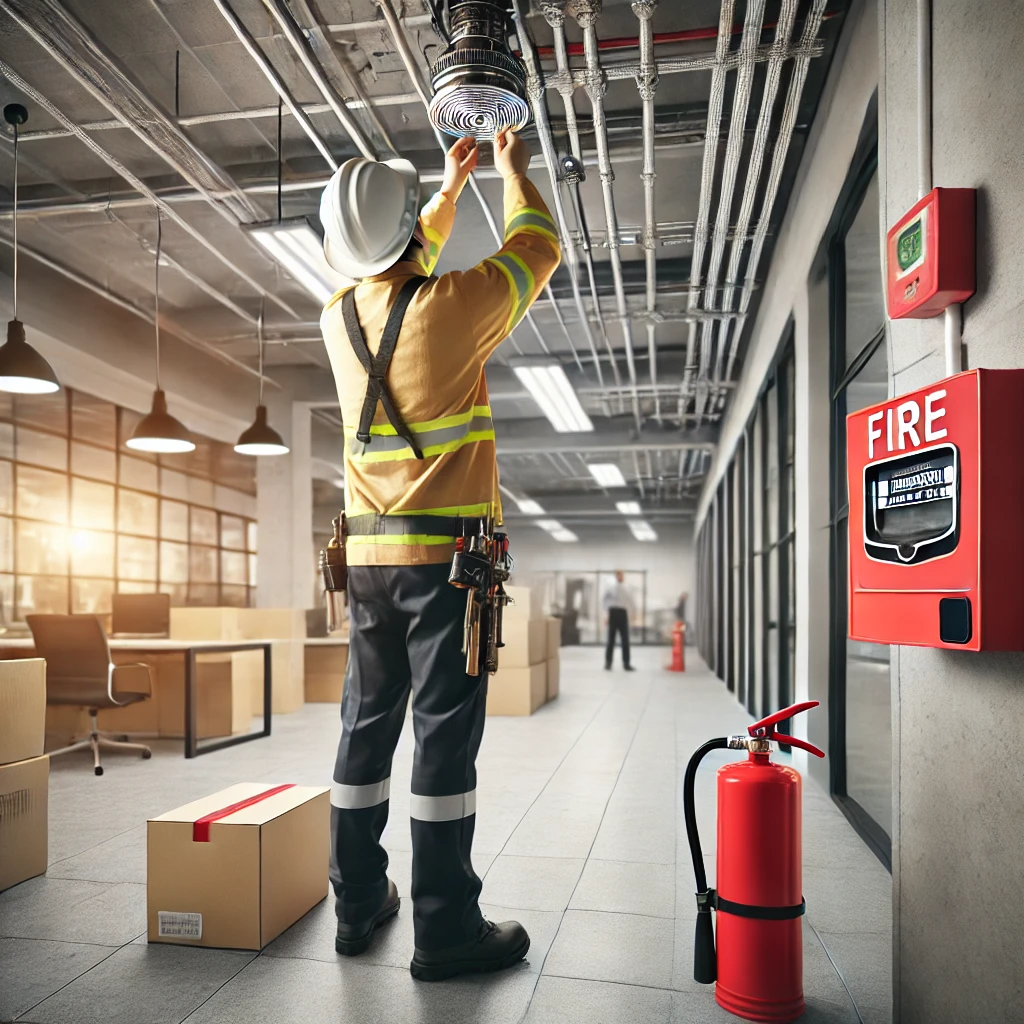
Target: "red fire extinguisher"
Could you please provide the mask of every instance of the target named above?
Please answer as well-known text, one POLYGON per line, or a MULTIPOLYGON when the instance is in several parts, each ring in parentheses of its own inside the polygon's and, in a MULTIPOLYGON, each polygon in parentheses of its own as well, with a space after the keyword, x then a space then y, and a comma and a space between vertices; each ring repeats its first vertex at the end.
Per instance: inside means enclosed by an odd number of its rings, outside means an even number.
POLYGON ((701 984, 716 983, 715 1000, 722 1008, 749 1021, 792 1022, 804 1012, 801 917, 804 913, 801 870, 801 775, 791 767, 773 764, 769 758, 773 739, 824 758, 824 753, 809 742, 775 732, 777 723, 818 705, 817 700, 795 704, 749 726, 748 734, 710 739, 691 756, 684 778, 684 815, 696 881, 697 912, 693 977, 701 984), (708 887, 695 816, 694 787, 697 770, 705 755, 715 749, 747 749, 748 759, 718 769, 717 890, 708 887), (717 953, 711 911, 717 910, 717 953))
POLYGON ((685 655, 684 651, 685 637, 685 624, 681 622, 676 622, 672 631, 672 660, 668 670, 675 672, 681 672, 685 671, 685 655))

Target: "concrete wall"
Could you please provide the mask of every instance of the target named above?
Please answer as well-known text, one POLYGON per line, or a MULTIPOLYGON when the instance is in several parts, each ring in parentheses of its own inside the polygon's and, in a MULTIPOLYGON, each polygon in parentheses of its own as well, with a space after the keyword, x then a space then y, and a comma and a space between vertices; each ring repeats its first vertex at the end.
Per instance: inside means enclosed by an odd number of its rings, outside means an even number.
MULTIPOLYGON (((962 653, 898 647, 893 657, 894 829, 893 837, 895 1014, 900 1024, 1021 1020, 1024 974, 1021 940, 1024 923, 1024 771, 1013 747, 1024 726, 1024 655, 962 653)), ((1024 160, 1019 127, 1024 121, 1024 5, 1017 0, 933 0, 933 184, 978 188, 978 293, 964 306, 965 367, 1024 367, 1024 280, 1020 273, 1024 238, 1024 160)), ((881 0, 879 21, 884 77, 879 101, 883 229, 916 202, 915 67, 915 5, 907 0, 881 0)), ((889 336, 895 393, 913 390, 943 376, 942 320, 892 322, 889 336)))

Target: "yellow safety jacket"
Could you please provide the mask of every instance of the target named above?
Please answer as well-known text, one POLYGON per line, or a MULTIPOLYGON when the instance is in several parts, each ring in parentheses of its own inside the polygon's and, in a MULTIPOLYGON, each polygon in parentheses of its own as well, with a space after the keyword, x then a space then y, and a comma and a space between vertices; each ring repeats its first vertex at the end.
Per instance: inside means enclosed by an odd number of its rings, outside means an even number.
MULTIPOLYGON (((487 359, 524 316, 558 266, 561 256, 554 222, 534 185, 523 175, 504 180, 505 241, 498 253, 465 272, 451 272, 427 281, 412 297, 386 378, 390 394, 423 453, 422 461, 397 433, 378 404, 368 446, 357 439, 356 429, 367 388, 367 374, 350 344, 341 313, 343 289, 325 306, 320 323, 336 382, 345 434, 346 515, 351 518, 363 514, 461 516, 501 515, 494 431, 484 370, 487 359)), ((357 313, 371 353, 376 354, 388 313, 403 284, 415 275, 430 277, 454 224, 455 204, 438 192, 421 212, 420 222, 429 245, 422 262, 402 262, 354 286, 357 313)), ((407 565, 446 562, 452 558, 455 538, 449 535, 395 533, 348 537, 347 558, 349 565, 407 565)))

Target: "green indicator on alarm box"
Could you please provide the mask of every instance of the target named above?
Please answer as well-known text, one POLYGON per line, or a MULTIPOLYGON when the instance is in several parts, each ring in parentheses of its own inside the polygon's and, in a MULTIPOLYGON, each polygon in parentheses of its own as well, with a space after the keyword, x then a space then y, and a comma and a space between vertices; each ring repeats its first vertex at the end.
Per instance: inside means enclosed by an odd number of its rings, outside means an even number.
POLYGON ((905 273, 922 262, 924 254, 924 234, 922 218, 918 218, 905 228, 900 234, 897 241, 897 260, 900 272, 905 273))

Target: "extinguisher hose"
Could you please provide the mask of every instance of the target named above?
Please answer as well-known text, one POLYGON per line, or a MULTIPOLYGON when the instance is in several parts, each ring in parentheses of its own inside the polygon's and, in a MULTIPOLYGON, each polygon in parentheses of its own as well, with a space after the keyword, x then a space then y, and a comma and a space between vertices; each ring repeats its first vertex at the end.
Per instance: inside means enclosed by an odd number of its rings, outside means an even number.
POLYGON ((684 818, 696 882, 698 911, 696 923, 694 957, 694 977, 697 982, 707 984, 714 982, 717 974, 713 924, 711 914, 712 909, 696 818, 694 795, 696 775, 701 761, 711 750, 728 749, 727 737, 720 737, 708 741, 695 751, 686 768, 683 788, 684 818))

